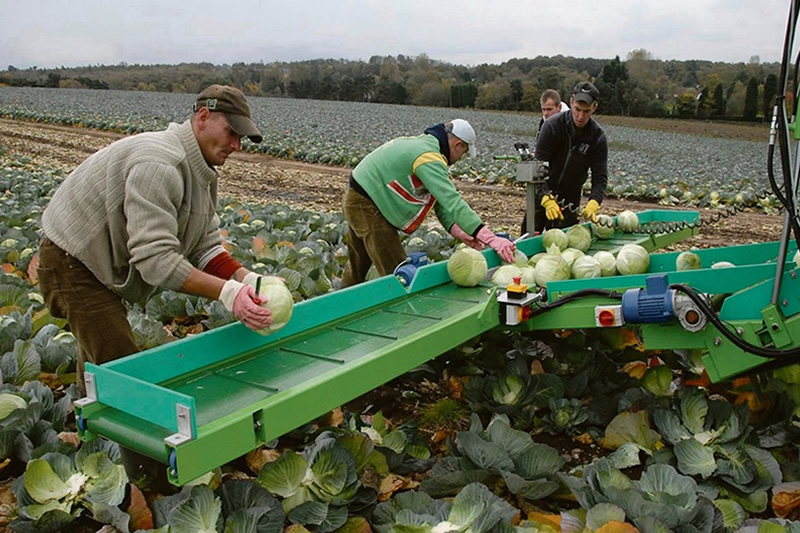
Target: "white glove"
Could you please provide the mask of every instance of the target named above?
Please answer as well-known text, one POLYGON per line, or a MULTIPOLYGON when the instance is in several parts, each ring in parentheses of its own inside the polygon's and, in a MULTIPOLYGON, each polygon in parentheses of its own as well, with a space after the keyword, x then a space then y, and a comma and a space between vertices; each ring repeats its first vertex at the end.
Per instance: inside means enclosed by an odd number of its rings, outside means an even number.
POLYGON ((254 272, 248 272, 244 277, 242 280, 242 283, 250 286, 255 287, 257 283, 257 281, 260 276, 254 272))
POLYGON ((234 316, 249 328, 255 330, 259 330, 269 326, 272 322, 271 312, 266 308, 262 307, 256 303, 255 288, 232 279, 225 282, 220 293, 219 299, 228 311, 232 312, 234 316))

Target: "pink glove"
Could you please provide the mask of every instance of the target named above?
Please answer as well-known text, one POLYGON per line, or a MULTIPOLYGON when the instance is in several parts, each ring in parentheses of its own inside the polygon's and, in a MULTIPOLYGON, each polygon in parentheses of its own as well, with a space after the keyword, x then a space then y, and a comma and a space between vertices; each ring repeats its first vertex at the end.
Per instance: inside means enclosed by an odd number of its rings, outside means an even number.
POLYGON ((450 230, 450 234, 454 237, 460 240, 472 248, 479 250, 483 250, 484 245, 476 239, 462 230, 457 224, 453 224, 450 230))
POLYGON ((249 328, 255 330, 259 330, 269 326, 273 320, 269 310, 257 304, 257 300, 254 287, 239 282, 232 279, 226 281, 220 294, 219 299, 228 311, 232 312, 236 318, 249 328))
POLYGON ((477 235, 477 239, 484 244, 490 246, 506 263, 512 263, 514 259, 514 252, 516 248, 515 244, 510 240, 496 236, 488 227, 484 226, 480 230, 477 235))

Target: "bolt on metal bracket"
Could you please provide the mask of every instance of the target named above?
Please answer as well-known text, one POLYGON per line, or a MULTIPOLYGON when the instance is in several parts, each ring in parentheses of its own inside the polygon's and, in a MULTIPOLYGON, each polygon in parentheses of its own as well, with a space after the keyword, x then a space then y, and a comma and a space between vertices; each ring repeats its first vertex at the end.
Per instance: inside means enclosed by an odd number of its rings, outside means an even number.
POLYGON ((191 419, 191 409, 188 407, 181 404, 176 404, 176 416, 178 428, 178 432, 165 438, 164 441, 169 445, 174 447, 189 441, 193 439, 191 419))

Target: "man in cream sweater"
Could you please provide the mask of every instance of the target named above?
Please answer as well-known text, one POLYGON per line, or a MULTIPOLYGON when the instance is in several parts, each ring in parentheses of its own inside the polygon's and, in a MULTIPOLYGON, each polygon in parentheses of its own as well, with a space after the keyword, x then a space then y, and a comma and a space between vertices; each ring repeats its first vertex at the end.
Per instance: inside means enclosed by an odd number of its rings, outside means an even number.
POLYGON ((268 310, 260 306, 251 282, 258 278, 225 252, 216 212, 218 175, 214 167, 223 165, 229 155, 241 149, 243 135, 258 143, 263 139, 250 117, 249 107, 242 92, 230 86, 211 85, 198 95, 190 119, 181 124, 172 124, 164 131, 135 135, 115 142, 89 157, 64 180, 41 217, 44 234, 40 249, 38 273, 41 290, 52 316, 66 318, 78 343, 78 385, 83 388, 84 362, 104 363, 139 351, 132 334, 123 300, 143 301, 160 287, 219 300, 247 327, 260 330, 273 322, 268 310))

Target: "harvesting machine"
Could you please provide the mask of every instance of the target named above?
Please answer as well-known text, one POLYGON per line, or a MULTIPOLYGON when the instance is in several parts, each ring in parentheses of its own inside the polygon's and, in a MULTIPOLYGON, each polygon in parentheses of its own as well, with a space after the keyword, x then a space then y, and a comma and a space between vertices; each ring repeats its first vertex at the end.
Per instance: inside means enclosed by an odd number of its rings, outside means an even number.
MULTIPOLYGON (((646 274, 551 282, 540 291, 499 290, 487 283, 466 289, 451 282, 444 262, 427 264, 418 260, 404 276, 389 276, 296 304, 291 322, 281 330, 265 338, 237 323, 101 365, 86 364, 87 397, 75 403, 79 432, 84 441, 103 436, 165 464, 171 481, 180 486, 371 390, 492 328, 535 330, 618 327, 638 323, 646 349, 703 349, 704 363, 712 382, 800 361, 800 272, 791 261, 800 232, 798 187, 800 126, 795 122, 797 97, 789 115, 785 99, 788 87, 797 87, 796 79, 790 80, 790 59, 800 0, 792 1, 778 92, 770 136, 768 172, 773 192, 785 206, 783 230, 779 241, 697 251, 704 269, 676 271, 676 252, 656 253, 660 249, 697 233, 704 221, 697 211, 656 210, 639 213, 640 230, 630 234, 617 230, 610 239, 595 241, 589 251, 615 251, 625 244, 638 243, 651 252, 649 270, 646 274), (772 166, 777 141, 781 180, 772 166), (716 270, 709 267, 724 260, 736 266, 716 270)), ((517 247, 529 256, 543 250, 541 236, 518 241, 517 247)), ((500 262, 494 251, 483 252, 491 268, 500 262)))

